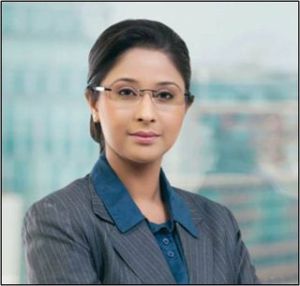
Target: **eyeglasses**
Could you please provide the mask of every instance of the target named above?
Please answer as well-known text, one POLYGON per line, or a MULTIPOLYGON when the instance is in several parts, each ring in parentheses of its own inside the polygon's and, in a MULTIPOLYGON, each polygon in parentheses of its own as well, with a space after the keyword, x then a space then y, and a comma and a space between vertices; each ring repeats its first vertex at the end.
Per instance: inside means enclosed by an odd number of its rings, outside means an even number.
POLYGON ((92 90, 93 92, 97 92, 101 93, 106 92, 105 94, 120 107, 130 107, 135 105, 140 101, 142 96, 148 91, 151 95, 151 99, 158 107, 162 108, 166 108, 174 106, 178 106, 182 105, 186 102, 188 103, 192 103, 195 97, 188 92, 184 93, 176 86, 172 85, 155 90, 149 89, 139 89, 131 85, 126 84, 121 84, 112 85, 110 88, 102 86, 88 86, 88 89, 92 90))

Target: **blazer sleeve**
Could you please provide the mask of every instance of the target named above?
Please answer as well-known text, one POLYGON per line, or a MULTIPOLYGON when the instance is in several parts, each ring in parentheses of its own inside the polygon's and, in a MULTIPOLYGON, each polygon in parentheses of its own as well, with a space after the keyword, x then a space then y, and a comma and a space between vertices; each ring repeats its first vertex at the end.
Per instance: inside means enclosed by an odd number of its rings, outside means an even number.
POLYGON ((22 233, 25 250, 25 255, 28 283, 35 284, 102 284, 99 280, 88 244, 86 240, 70 214, 71 212, 65 209, 57 202, 42 200, 31 207, 25 216, 22 233))
POLYGON ((256 275, 255 268, 252 264, 249 253, 242 239, 241 232, 238 225, 237 221, 229 210, 227 210, 229 214, 229 218, 231 219, 234 231, 233 232, 233 252, 235 264, 236 274, 237 275, 236 280, 236 284, 262 284, 256 275))

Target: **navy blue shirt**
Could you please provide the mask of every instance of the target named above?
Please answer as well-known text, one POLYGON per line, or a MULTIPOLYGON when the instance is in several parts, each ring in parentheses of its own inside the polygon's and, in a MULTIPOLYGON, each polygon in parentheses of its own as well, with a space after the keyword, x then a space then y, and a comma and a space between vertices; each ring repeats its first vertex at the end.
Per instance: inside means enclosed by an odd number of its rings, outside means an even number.
POLYGON ((117 175, 109 164, 104 154, 101 154, 91 173, 91 178, 96 192, 103 202, 106 209, 112 218, 120 232, 126 232, 144 220, 146 220, 150 229, 155 237, 158 244, 166 260, 175 279, 178 284, 188 284, 188 273, 180 240, 175 226, 175 222, 181 224, 192 236, 197 237, 198 232, 192 221, 189 210, 180 196, 175 193, 169 183, 162 169, 160 171, 160 185, 162 193, 162 199, 167 208, 169 216, 168 222, 161 224, 156 224, 148 221, 141 212, 131 197, 128 191, 117 175))
POLYGON ((188 284, 188 274, 181 245, 179 237, 174 227, 174 223, 171 219, 165 223, 159 224, 148 222, 148 224, 157 241, 158 244, 163 254, 178 285, 179 284, 188 284))

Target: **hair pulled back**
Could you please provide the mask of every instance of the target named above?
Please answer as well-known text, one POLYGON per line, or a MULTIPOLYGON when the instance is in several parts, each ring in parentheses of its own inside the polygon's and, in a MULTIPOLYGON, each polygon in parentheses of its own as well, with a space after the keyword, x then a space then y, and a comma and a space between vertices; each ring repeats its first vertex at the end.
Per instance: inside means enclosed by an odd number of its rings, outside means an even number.
MULTIPOLYGON (((186 91, 189 91, 190 85, 191 72, 189 52, 185 43, 177 33, 163 23, 155 21, 143 19, 127 20, 119 22, 107 28, 98 38, 91 49, 89 54, 88 83, 88 87, 86 90, 86 97, 94 103, 98 100, 98 93, 92 92, 89 87, 94 86, 98 86, 117 62, 121 55, 130 49, 138 47, 158 50, 165 53, 173 63, 184 80, 186 91)), ((90 132, 93 139, 100 144, 100 152, 102 153, 105 149, 105 144, 100 122, 93 122, 92 116, 90 119, 90 132)))

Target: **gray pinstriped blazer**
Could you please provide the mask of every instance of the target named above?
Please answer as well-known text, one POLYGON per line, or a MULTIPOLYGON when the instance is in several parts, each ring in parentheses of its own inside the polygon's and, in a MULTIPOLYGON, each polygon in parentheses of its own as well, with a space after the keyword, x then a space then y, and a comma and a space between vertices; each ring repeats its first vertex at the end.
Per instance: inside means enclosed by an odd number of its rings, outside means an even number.
MULTIPOLYGON (((89 174, 36 203, 32 206, 25 216, 23 230, 23 240, 25 248, 28 282, 40 284, 176 284, 168 265, 153 235, 144 221, 126 233, 119 232, 94 189, 89 174)), ((184 252, 191 284, 259 284, 254 268, 251 264, 248 252, 242 240, 238 226, 234 218, 226 208, 199 195, 193 194, 179 189, 173 188, 184 200, 191 210, 192 219, 199 231, 199 237, 195 238, 187 233, 180 224, 176 224, 184 252)))

